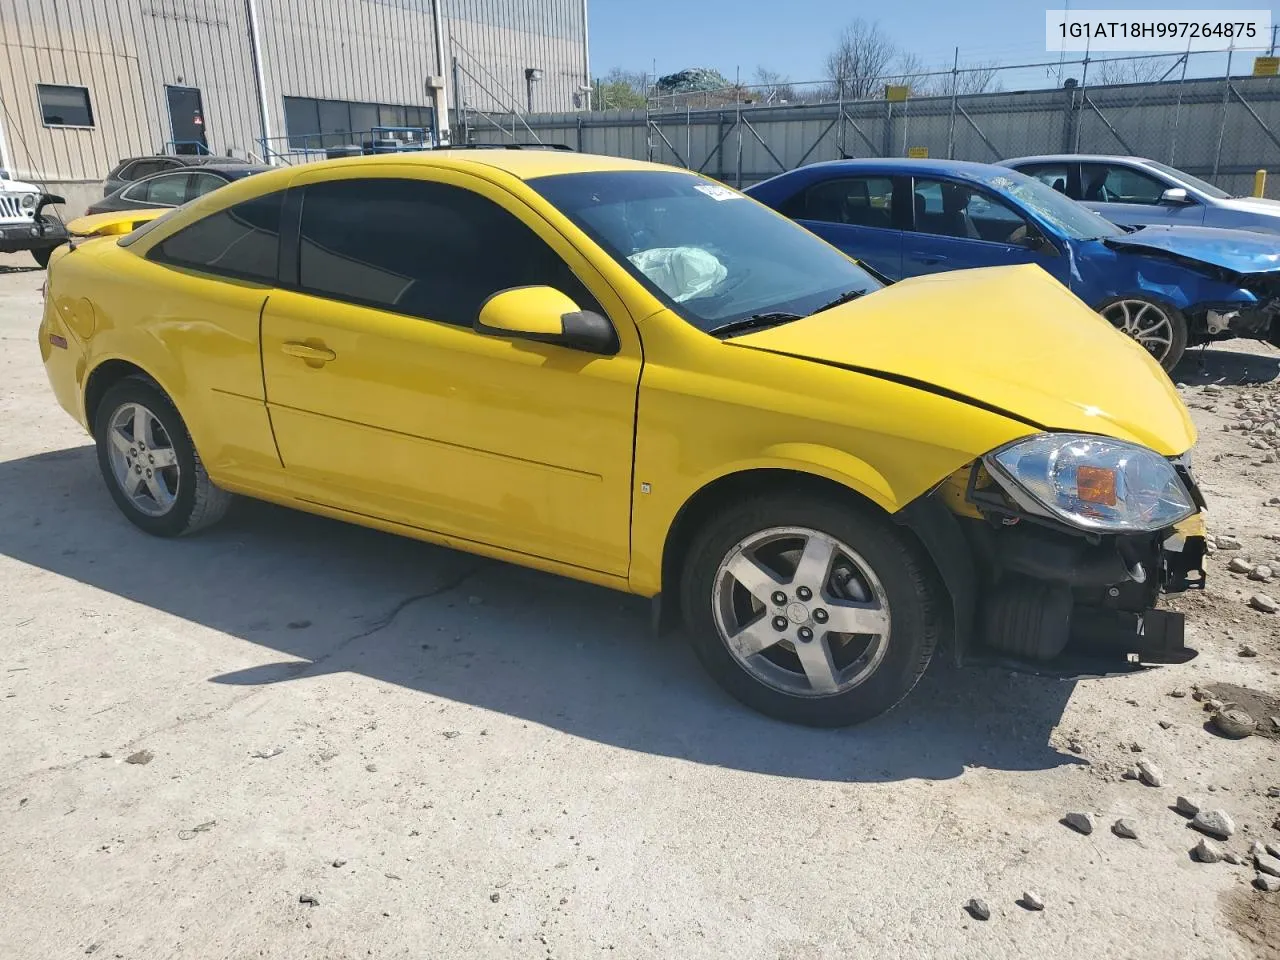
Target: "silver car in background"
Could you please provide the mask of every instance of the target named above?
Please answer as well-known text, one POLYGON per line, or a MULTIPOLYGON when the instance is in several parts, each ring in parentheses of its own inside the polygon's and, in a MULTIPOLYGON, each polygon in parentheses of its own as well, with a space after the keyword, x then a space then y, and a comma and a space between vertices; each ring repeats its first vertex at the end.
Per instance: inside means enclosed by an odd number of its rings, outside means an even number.
POLYGON ((1280 201, 1253 197, 1234 197, 1214 185, 1158 161, 1128 156, 1076 155, 1065 154, 1007 159, 1000 163, 1041 180, 1121 226, 1165 225, 1208 226, 1280 234, 1280 201))

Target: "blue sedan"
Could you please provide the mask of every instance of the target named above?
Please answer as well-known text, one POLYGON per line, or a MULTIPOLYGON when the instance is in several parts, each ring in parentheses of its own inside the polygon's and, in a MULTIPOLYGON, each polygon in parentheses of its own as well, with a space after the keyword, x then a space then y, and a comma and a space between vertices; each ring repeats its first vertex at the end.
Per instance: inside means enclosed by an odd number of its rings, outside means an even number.
POLYGON ((1280 347, 1280 243, 1267 235, 1210 228, 1148 226, 1137 230, 1118 227, 1042 182, 1004 167, 957 161, 886 159, 837 161, 802 167, 748 188, 747 194, 797 221, 859 261, 894 280, 933 272, 1009 264, 1037 263, 1115 325, 1141 343, 1168 370, 1175 365, 1188 345, 1235 337, 1263 338, 1280 347))

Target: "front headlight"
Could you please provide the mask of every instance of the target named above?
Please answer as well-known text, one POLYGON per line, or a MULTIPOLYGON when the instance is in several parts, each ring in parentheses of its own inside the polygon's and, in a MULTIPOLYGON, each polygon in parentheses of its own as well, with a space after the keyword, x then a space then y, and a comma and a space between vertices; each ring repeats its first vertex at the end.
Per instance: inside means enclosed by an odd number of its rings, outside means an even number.
POLYGON ((35 194, 28 193, 22 196, 20 202, 23 209, 28 210, 32 209, 36 206, 37 198, 35 194))
POLYGON ((1194 502, 1169 461, 1147 448, 1103 437, 1071 434, 1042 434, 1007 446, 984 458, 988 468, 1014 498, 1032 512, 1042 513, 1083 529, 1101 532, 1150 532, 1169 527, 1195 512, 1194 502))

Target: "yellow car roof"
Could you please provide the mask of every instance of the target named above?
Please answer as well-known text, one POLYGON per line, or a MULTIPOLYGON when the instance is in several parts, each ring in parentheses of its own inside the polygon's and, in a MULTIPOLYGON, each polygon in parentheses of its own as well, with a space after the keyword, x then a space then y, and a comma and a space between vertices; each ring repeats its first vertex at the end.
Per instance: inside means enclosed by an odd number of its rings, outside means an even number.
POLYGON ((634 170, 658 170, 661 165, 631 159, 567 151, 536 149, 509 150, 505 149, 470 150, 436 151, 438 155, 486 165, 502 170, 522 179, 527 179, 558 174, 634 170))
POLYGON ((417 164, 462 168, 484 166, 501 170, 523 180, 560 174, 614 171, 675 169, 643 161, 568 151, 536 149, 441 149, 426 151, 408 151, 316 162, 305 166, 331 165, 352 166, 408 165, 417 164))

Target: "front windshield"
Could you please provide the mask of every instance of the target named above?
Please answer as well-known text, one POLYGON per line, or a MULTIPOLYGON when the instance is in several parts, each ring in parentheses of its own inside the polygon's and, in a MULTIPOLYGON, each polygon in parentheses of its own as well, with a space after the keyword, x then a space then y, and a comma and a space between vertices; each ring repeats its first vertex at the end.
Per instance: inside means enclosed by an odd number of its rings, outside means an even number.
POLYGON ((1009 170, 988 175, 983 182, 994 189, 1009 196, 1043 221, 1051 225, 1068 238, 1075 240, 1091 240, 1124 235, 1124 231, 1099 215, 1035 178, 1009 170))
POLYGON ((688 322, 707 332, 756 317, 779 314, 805 316, 841 298, 878 290, 882 285, 858 265, 799 226, 733 190, 691 174, 668 171, 615 171, 556 175, 532 179, 528 183, 688 322))
POLYGON ((1231 195, 1216 186, 1180 170, 1156 161, 1145 161, 1148 165, 1174 178, 1180 182, 1216 199, 1227 199, 1231 195))

